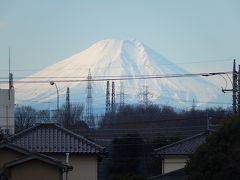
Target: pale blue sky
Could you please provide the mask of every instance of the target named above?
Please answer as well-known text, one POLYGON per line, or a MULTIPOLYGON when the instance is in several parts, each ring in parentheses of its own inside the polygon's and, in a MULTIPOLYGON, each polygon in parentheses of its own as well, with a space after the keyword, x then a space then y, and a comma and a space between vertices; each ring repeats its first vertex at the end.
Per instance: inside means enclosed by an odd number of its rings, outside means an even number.
POLYGON ((157 51, 162 55, 166 57, 182 67, 192 72, 213 71, 227 71, 232 69, 232 59, 236 58, 240 64, 240 0, 0 0, 0 77, 7 76, 8 62, 8 48, 11 47, 12 65, 14 76, 25 76, 57 62, 85 49, 99 40, 112 38, 121 39, 136 39, 144 43, 157 51))

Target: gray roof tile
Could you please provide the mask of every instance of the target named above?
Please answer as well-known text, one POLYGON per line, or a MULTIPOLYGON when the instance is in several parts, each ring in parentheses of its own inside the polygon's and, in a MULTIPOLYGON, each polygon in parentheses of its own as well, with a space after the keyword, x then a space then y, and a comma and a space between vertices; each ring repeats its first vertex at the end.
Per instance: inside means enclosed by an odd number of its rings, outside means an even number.
POLYGON ((170 173, 163 174, 156 176, 148 178, 148 180, 186 180, 184 169, 182 168, 183 169, 179 169, 174 171, 168 172, 170 173))
POLYGON ((12 150, 16 152, 22 153, 23 155, 11 161, 4 163, 3 167, 8 167, 13 166, 20 163, 30 160, 35 159, 39 159, 37 160, 43 161, 49 164, 53 164, 54 165, 62 168, 67 171, 72 170, 72 167, 67 164, 56 159, 43 154, 37 153, 33 153, 23 148, 18 146, 11 143, 7 140, 5 140, 0 142, 0 149, 2 149, 6 148, 12 150))
POLYGON ((105 148, 77 134, 76 134, 69 130, 64 128, 59 125, 51 123, 46 124, 38 124, 15 135, 9 140, 16 145, 29 150, 29 151, 33 151, 43 153, 67 153, 65 152, 74 153, 97 154, 105 153, 105 148))
POLYGON ((31 153, 27 155, 26 155, 9 162, 5 163, 4 164, 3 166, 8 168, 9 167, 24 163, 25 162, 33 160, 39 160, 46 163, 56 166, 60 168, 62 168, 62 170, 66 171, 70 171, 74 168, 72 166, 68 165, 68 164, 53 158, 45 155, 44 154, 36 153, 31 153))
POLYGON ((184 139, 174 143, 168 145, 154 150, 154 154, 161 155, 188 155, 193 154, 196 150, 201 144, 205 143, 208 134, 207 132, 203 132, 205 133, 198 134, 194 136, 184 139))

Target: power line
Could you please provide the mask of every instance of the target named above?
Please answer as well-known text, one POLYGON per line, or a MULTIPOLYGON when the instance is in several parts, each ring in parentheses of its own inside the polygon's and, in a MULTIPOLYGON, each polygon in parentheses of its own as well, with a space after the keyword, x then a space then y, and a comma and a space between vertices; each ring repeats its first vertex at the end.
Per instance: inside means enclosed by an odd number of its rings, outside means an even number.
MULTIPOLYGON (((197 76, 201 76, 205 77, 218 75, 227 74, 232 74, 231 70, 226 72, 215 72, 199 73, 173 74, 155 75, 140 75, 122 76, 106 76, 103 78, 92 78, 91 81, 117 81, 126 80, 145 79, 155 79, 172 78, 191 77, 197 76)), ((68 77, 61 77, 64 79, 60 80, 53 80, 58 83, 65 82, 81 82, 90 81, 86 79, 68 79, 68 77)), ((49 81, 45 80, 39 80, 31 81, 22 80, 14 82, 17 83, 49 83, 49 81)), ((2 83, 7 83, 7 81, 0 81, 2 83)))
MULTIPOLYGON (((174 75, 172 76, 175 76, 173 77, 182 75, 187 76, 196 75, 203 76, 207 76, 218 75, 215 73, 192 73, 194 74, 188 73, 190 74, 168 74, 164 75, 152 74, 147 74, 125 75, 96 75, 91 77, 94 78, 148 78, 161 77, 174 75)), ((20 79, 25 79, 25 78, 30 79, 71 79, 69 80, 74 79, 87 79, 88 76, 35 76, 33 77, 14 77, 14 79, 19 79, 21 80, 19 81, 24 81, 20 79)), ((232 72, 216 72, 220 75, 221 74, 232 74, 232 72)), ((8 79, 8 77, 0 77, 0 79, 8 79)))

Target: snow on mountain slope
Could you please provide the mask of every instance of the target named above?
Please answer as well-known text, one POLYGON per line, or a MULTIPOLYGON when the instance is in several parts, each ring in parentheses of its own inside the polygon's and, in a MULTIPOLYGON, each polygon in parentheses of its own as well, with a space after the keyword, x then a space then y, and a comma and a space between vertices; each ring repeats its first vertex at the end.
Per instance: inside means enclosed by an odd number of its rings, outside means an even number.
MULTIPOLYGON (((71 101, 74 102, 84 103, 87 95, 86 91, 87 81, 65 82, 57 82, 64 80, 86 80, 90 68, 93 78, 116 76, 129 76, 152 75, 179 74, 189 73, 165 58, 147 46, 137 41, 119 40, 103 40, 94 44, 87 49, 79 53, 59 62, 44 69, 24 79, 20 80, 21 83, 16 83, 15 87, 16 91, 16 100, 18 103, 37 104, 47 102, 56 103, 56 89, 48 83, 52 81, 56 82, 59 90, 60 98, 60 102, 64 104, 66 92, 66 87, 70 88, 71 101), (45 81, 45 83, 35 83, 39 81, 45 81), (32 83, 22 83, 30 80, 32 83)), ((160 104, 164 104, 184 107, 189 106, 194 98, 196 102, 207 102, 219 99, 220 90, 219 88, 200 77, 189 77, 187 78, 144 79, 126 80, 122 81, 124 89, 126 103, 138 103, 141 95, 147 86, 149 93, 149 97, 153 103, 160 104)), ((94 109, 100 109, 104 110, 105 104, 106 81, 94 81, 92 92, 94 109)), ((116 102, 119 103, 120 81, 115 81, 116 87, 116 102)))

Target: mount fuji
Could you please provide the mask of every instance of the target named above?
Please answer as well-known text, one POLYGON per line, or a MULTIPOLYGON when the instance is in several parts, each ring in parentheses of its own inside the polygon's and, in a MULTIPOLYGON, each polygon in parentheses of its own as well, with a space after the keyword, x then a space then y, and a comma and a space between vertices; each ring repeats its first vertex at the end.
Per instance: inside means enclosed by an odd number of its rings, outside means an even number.
MULTIPOLYGON (((20 80, 15 84, 16 96, 16 102, 19 104, 27 104, 44 108, 56 109, 56 88, 49 84, 50 81, 54 81, 58 87, 60 100, 60 104, 65 103, 66 91, 68 86, 70 89, 70 99, 72 103, 81 103, 85 104, 87 95, 87 79, 90 69, 92 79, 100 79, 122 77, 137 77, 153 75, 180 74, 191 74, 178 66, 141 42, 125 40, 115 40, 110 39, 97 42, 87 49, 64 60, 50 66, 26 78, 20 80)), ((144 98, 155 104, 164 104, 176 107, 182 107, 187 108, 191 106, 194 98, 197 105, 203 105, 213 101, 220 101, 230 97, 225 97, 220 91, 218 87, 201 77, 192 77, 176 78, 148 79, 115 80, 115 89, 116 103, 119 103, 120 85, 124 90, 124 98, 125 104, 130 104, 141 103, 144 98)), ((91 85, 93 106, 94 112, 104 112, 106 99, 106 80, 100 80, 98 81, 92 81, 91 85)), ((110 94, 111 92, 111 83, 110 85, 110 94)))

